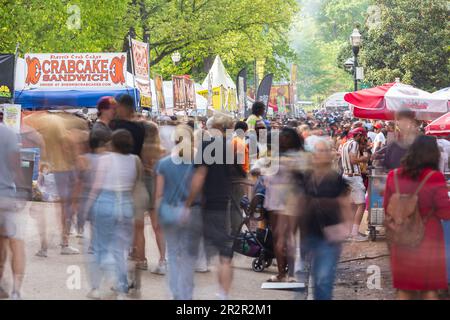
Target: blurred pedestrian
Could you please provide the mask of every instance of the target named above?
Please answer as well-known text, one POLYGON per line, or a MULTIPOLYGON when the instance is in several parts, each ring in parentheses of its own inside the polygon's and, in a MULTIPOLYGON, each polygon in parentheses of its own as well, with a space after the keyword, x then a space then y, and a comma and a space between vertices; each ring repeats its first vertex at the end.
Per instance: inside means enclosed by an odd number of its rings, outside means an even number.
POLYGON ((127 259, 128 253, 132 244, 134 223, 133 191, 143 174, 143 168, 140 160, 137 156, 132 154, 133 148, 133 138, 127 130, 120 129, 113 132, 112 137, 112 151, 101 155, 98 159, 98 164, 86 211, 92 210, 94 225, 93 243, 94 249, 94 262, 91 268, 91 290, 88 295, 89 298, 97 299, 101 297, 100 286, 103 276, 110 270, 114 276, 114 289, 117 293, 117 297, 122 299, 129 289, 127 259))
POLYGON ((340 174, 332 169, 333 157, 331 143, 323 139, 314 144, 312 159, 313 165, 310 169, 296 175, 294 189, 293 208, 298 214, 300 229, 302 251, 311 266, 311 270, 314 287, 314 300, 330 300, 332 296, 337 264, 340 256, 341 244, 348 235, 348 225, 351 220, 350 200, 348 196, 350 191, 347 183, 340 174))
POLYGON ((1 286, 7 260, 8 248, 11 253, 10 261, 12 270, 13 281, 11 299, 21 299, 21 289, 25 271, 25 255, 23 214, 19 213, 17 203, 18 200, 16 190, 16 182, 20 181, 21 173, 19 147, 19 143, 17 135, 4 124, 0 122, 0 222, 0 299, 4 299, 10 296, 1 286))
MULTIPOLYGON (((450 221, 450 201, 447 190, 447 185, 444 177, 438 168, 440 155, 435 137, 418 136, 410 147, 402 161, 400 168, 389 172, 386 183, 383 206, 387 214, 391 215, 396 213, 391 202, 395 195, 416 195, 420 222, 424 227, 424 233, 419 242, 401 245, 393 241, 389 242, 392 275, 393 279, 393 287, 397 289, 397 298, 402 300, 419 298, 426 299, 438 299, 438 290, 448 290, 447 280, 444 237, 441 219, 450 221)), ((389 239, 395 239, 406 234, 395 234, 395 230, 388 227, 392 225, 386 219, 389 239)), ((403 215, 400 219, 392 215, 397 228, 411 219, 403 215)), ((403 211, 409 208, 398 208, 403 211)), ((400 229, 404 232, 409 232, 405 229, 400 229)))
POLYGON ((155 199, 156 203, 155 207, 158 213, 158 224, 162 226, 167 243, 168 261, 168 284, 174 300, 191 300, 193 296, 194 282, 194 273, 199 247, 199 243, 202 232, 200 199, 193 201, 188 211, 184 209, 184 203, 189 195, 193 171, 193 161, 194 151, 193 130, 185 125, 179 125, 175 132, 175 143, 177 147, 170 154, 159 161, 156 168, 157 178, 155 199))

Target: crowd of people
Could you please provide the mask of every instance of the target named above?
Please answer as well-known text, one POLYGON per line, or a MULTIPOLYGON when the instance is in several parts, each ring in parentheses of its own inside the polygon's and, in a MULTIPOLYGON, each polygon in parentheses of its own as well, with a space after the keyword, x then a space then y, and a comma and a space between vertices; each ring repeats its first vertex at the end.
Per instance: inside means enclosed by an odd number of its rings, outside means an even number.
MULTIPOLYGON (((40 237, 38 257, 47 258, 49 251, 46 215, 42 208, 58 208, 61 219, 61 255, 87 254, 91 300, 104 298, 104 282, 113 281, 112 292, 119 300, 127 295, 139 298, 141 290, 140 272, 148 269, 145 229, 146 216, 150 219, 158 250, 158 265, 150 271, 166 276, 172 298, 186 300, 193 298, 195 271, 207 272, 209 263, 217 260, 218 298, 228 300, 233 278, 234 239, 240 234, 243 216, 240 200, 259 186, 260 201, 273 235, 273 248, 278 273, 266 280, 270 282, 297 282, 303 273, 311 273, 315 299, 331 299, 338 261, 344 241, 367 241, 367 236, 361 226, 364 213, 368 210, 367 191, 370 168, 382 168, 388 175, 384 200, 384 209, 391 213, 390 200, 398 192, 411 193, 426 178, 416 194, 418 211, 426 220, 422 238, 416 246, 405 247, 389 241, 394 286, 400 298, 412 298, 415 293, 422 293, 422 298, 437 298, 437 291, 447 288, 444 238, 441 220, 450 220, 450 203, 443 173, 449 169, 450 140, 422 136, 423 126, 411 111, 399 111, 396 122, 359 120, 346 113, 319 110, 296 119, 265 117, 266 107, 262 102, 255 102, 248 118, 238 120, 218 112, 209 118, 165 116, 151 118, 137 113, 131 96, 105 97, 98 101, 96 122, 65 112, 36 112, 24 117, 22 135, 17 135, 0 123, 0 282, 5 268, 7 248, 10 247, 13 278, 11 298, 19 299, 25 270, 24 232, 21 211, 30 193, 23 182, 19 146, 35 147, 40 149, 39 175, 32 197, 48 205, 32 202, 29 211, 36 220, 40 237), (85 246, 79 249, 71 242, 73 229, 77 238, 84 239, 85 246)), ((0 286, 0 299, 11 295, 0 286)))

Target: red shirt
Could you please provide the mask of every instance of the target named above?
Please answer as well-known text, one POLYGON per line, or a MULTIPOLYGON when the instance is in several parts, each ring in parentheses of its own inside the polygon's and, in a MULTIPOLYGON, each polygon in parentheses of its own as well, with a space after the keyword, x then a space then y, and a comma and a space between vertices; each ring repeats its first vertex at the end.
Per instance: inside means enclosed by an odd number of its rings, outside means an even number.
MULTIPOLYGON (((422 217, 428 215, 434 207, 434 212, 426 222, 424 238, 419 246, 412 248, 408 248, 395 245, 390 245, 391 260, 391 268, 393 280, 393 287, 402 290, 418 290, 422 291, 429 290, 447 289, 447 278, 445 254, 445 244, 443 231, 441 220, 450 220, 450 201, 445 178, 441 172, 435 171, 418 194, 418 206, 422 217)), ((410 194, 414 193, 419 184, 430 171, 432 169, 424 169, 420 175, 418 181, 415 181, 410 178, 402 176, 400 168, 398 176, 400 192, 404 194, 410 194)), ((390 171, 387 178, 384 197, 384 208, 385 211, 391 195, 395 192, 394 171, 390 171)))

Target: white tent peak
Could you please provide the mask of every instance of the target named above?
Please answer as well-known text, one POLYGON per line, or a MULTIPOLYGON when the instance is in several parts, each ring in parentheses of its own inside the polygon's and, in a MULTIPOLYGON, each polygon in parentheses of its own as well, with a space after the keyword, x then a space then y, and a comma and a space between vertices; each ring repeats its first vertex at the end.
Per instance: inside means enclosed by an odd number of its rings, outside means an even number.
POLYGON ((219 55, 217 55, 211 68, 202 84, 203 89, 208 89, 208 78, 211 77, 212 85, 213 88, 221 86, 228 88, 237 89, 235 84, 226 70, 222 61, 219 55))

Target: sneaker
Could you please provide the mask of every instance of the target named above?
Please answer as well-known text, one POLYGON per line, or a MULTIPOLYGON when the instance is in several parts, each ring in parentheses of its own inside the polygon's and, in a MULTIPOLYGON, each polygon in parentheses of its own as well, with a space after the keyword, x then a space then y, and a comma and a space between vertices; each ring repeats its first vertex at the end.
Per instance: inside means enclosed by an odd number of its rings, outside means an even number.
POLYGON ((69 246, 65 246, 61 248, 61 255, 75 255, 80 253, 81 252, 77 249, 69 246))
POLYGON ((47 249, 40 249, 35 255, 35 256, 45 258, 47 257, 47 249))
POLYGON ((14 300, 22 300, 20 293, 19 293, 15 291, 11 293, 11 298, 9 299, 14 300))
POLYGON ((361 234, 359 234, 351 236, 350 241, 357 242, 361 242, 368 241, 368 237, 361 234))
POLYGON ((127 295, 129 298, 134 299, 141 299, 142 296, 141 291, 142 290, 136 289, 130 289, 127 295))
POLYGON ((144 260, 136 262, 136 268, 140 270, 144 270, 144 271, 148 270, 148 265, 147 260, 144 260))
POLYGON ((209 268, 207 267, 196 267, 195 270, 195 272, 200 273, 205 273, 210 272, 209 268))
POLYGON ((101 298, 101 294, 99 290, 97 289, 93 289, 87 294, 87 298, 95 300, 100 300, 101 298))
POLYGON ((151 271, 152 273, 160 275, 165 275, 167 271, 167 262, 165 261, 160 261, 156 267, 152 270, 151 271))
POLYGON ((9 294, 1 287, 0 288, 0 299, 7 299, 9 298, 9 294))

